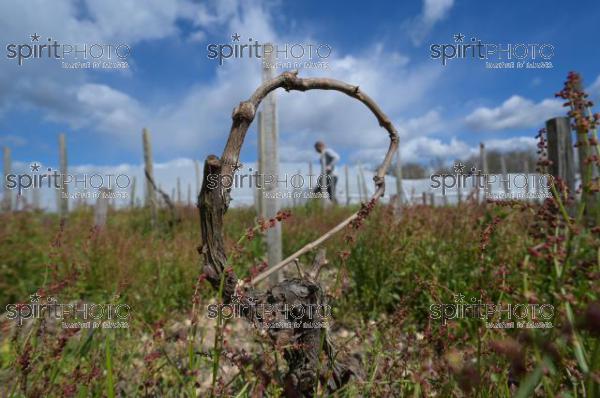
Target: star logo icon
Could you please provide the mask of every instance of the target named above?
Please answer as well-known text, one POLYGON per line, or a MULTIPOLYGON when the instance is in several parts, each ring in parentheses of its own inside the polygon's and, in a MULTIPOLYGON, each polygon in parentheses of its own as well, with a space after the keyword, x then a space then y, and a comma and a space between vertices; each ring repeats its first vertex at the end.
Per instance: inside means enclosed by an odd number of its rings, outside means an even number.
POLYGON ((464 294, 460 293, 456 294, 455 293, 453 299, 455 303, 463 303, 465 298, 464 294))
POLYGON ((40 296, 37 292, 31 295, 30 294, 30 299, 32 303, 36 303, 40 301, 41 296, 40 296))
POLYGON ((34 172, 38 172, 40 167, 40 165, 36 162, 34 162, 34 163, 30 165, 31 171, 34 172))
POLYGON ((454 40, 456 43, 460 43, 464 42, 465 35, 461 34, 463 33, 453 34, 454 40))
POLYGON ((37 33, 34 33, 34 34, 30 36, 32 40, 30 41, 35 42, 39 41, 40 35, 37 35, 37 33))
POLYGON ((459 162, 455 162, 454 165, 453 170, 454 168, 455 173, 460 174, 461 174, 464 172, 465 166, 463 163, 459 162))
POLYGON ((237 164, 233 165, 233 171, 234 173, 241 169, 243 165, 240 163, 235 163, 237 164))
POLYGON ((232 41, 236 41, 238 42, 240 41, 240 37, 242 37, 236 33, 235 33, 230 37, 232 37, 232 41))

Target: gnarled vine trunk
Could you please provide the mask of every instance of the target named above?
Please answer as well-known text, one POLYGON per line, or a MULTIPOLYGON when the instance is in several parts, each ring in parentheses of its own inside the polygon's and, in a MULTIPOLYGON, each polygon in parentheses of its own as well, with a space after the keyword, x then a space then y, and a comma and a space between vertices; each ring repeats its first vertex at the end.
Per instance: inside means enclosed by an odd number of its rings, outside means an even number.
MULTIPOLYGON (((398 134, 392 123, 372 99, 355 86, 337 80, 325 78, 299 78, 296 72, 285 72, 274 79, 264 82, 253 94, 249 100, 240 103, 233 111, 231 130, 222 156, 209 155, 205 161, 202 188, 198 198, 202 238, 202 245, 198 248, 204 260, 203 271, 214 288, 219 289, 223 277, 223 301, 228 304, 236 293, 240 293, 243 300, 251 300, 255 303, 312 305, 324 303, 323 291, 318 282, 309 276, 283 281, 263 292, 253 288, 270 274, 282 268, 303 254, 315 248, 330 237, 364 214, 359 211, 346 219, 318 239, 305 246, 278 264, 271 264, 269 269, 256 277, 249 286, 245 286, 232 271, 226 271, 227 259, 224 244, 223 220, 230 202, 230 190, 219 185, 211 188, 207 183, 208 174, 217 175, 220 182, 224 176, 231 177, 239 167, 239 156, 246 133, 255 116, 259 104, 270 92, 280 87, 288 91, 292 90, 303 91, 316 89, 340 91, 362 102, 372 111, 381 126, 387 130, 391 141, 388 150, 374 178, 376 189, 371 201, 371 205, 385 193, 384 177, 398 146, 398 134)), ((290 329, 269 329, 269 334, 275 343, 282 339, 290 342, 284 353, 289 369, 284 386, 287 397, 313 397, 318 377, 330 392, 343 386, 357 370, 347 364, 337 360, 334 347, 327 336, 327 330, 320 328, 306 328, 301 326, 290 329), (326 354, 328 364, 319 366, 319 356, 322 352, 326 354)), ((251 321, 255 321, 256 313, 248 312, 245 316, 251 321)))

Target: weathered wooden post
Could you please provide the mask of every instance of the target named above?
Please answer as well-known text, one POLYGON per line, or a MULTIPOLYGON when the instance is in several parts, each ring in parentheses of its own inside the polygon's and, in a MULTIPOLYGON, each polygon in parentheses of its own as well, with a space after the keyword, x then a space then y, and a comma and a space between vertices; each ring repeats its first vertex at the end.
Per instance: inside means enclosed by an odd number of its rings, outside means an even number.
POLYGON ((510 190, 509 177, 507 170, 506 163, 504 155, 500 155, 501 169, 501 170, 503 181, 502 180, 503 186, 503 190, 505 195, 505 199, 508 199, 510 190))
MULTIPOLYGON (((561 179, 567 186, 570 194, 575 194, 575 178, 572 137, 570 123, 568 117, 558 117, 547 120, 546 126, 548 146, 547 151, 550 164, 548 169, 552 176, 561 179)), ((568 211, 571 216, 574 216, 576 212, 575 206, 568 206, 568 211)), ((581 173, 583 182, 585 173, 581 173)), ((536 183, 541 183, 541 177, 536 183)), ((586 200, 583 194, 582 200, 586 200)), ((587 209, 588 203, 585 204, 587 209)))
POLYGON ((344 167, 345 177, 345 181, 346 201, 346 206, 349 206, 350 202, 349 182, 349 173, 348 166, 347 163, 344 167))
POLYGON ((192 197, 191 184, 188 183, 187 198, 187 205, 188 207, 191 206, 192 201, 192 197))
POLYGON ((34 210, 36 210, 40 209, 41 204, 40 203, 40 190, 39 188, 36 188, 32 189, 32 206, 34 210))
POLYGON ((104 227, 106 223, 109 204, 109 199, 111 190, 103 187, 99 189, 99 193, 94 210, 94 220, 95 226, 100 228, 104 227))
POLYGON ((257 112, 257 119, 258 130, 257 139, 257 145, 258 153, 257 160, 257 170, 255 183, 256 193, 256 211, 259 218, 266 219, 265 197, 264 184, 266 152, 265 145, 265 140, 264 136, 265 132, 263 126, 263 119, 262 112, 257 112))
POLYGON ((308 186, 310 191, 312 191, 308 193, 311 193, 314 188, 316 188, 312 185, 316 183, 315 182, 313 178, 314 177, 313 172, 313 166, 312 161, 309 161, 308 164, 308 176, 309 182, 308 186))
MULTIPOLYGON (((460 205, 462 201, 462 186, 465 179, 463 175, 463 170, 459 168, 459 162, 455 161, 455 164, 454 169, 457 175, 458 182, 457 185, 457 206, 461 206, 460 205)), ((461 166, 463 164, 461 163, 460 163, 461 166)))
POLYGON ((136 185, 136 178, 137 177, 133 176, 130 194, 130 208, 134 208, 135 206, 136 185))
POLYGON ((59 133, 59 146, 60 168, 61 180, 59 200, 59 208, 60 216, 64 218, 67 216, 69 207, 68 190, 67 184, 65 182, 68 173, 67 168, 67 153, 65 135, 64 133, 59 133))
MULTIPOLYGON (((555 177, 561 178, 565 183, 572 194, 575 192, 575 179, 572 138, 570 125, 568 117, 556 117, 546 121, 546 126, 548 146, 548 157, 551 162, 549 169, 550 173, 555 177)), ((580 160, 581 154, 585 151, 580 151, 580 160)))
MULTIPOLYGON (((261 145, 262 151, 260 159, 264 159, 264 174, 269 176, 269 178, 278 178, 279 172, 278 141, 278 126, 276 102, 276 92, 270 92, 263 101, 263 107, 261 119, 261 145)), ((276 223, 274 227, 270 228, 266 231, 267 251, 267 260, 270 267, 282 261, 282 235, 281 223, 276 223)), ((277 184, 272 183, 265 187, 264 192, 268 194, 263 198, 266 218, 274 218, 280 209, 280 204, 275 193, 278 188, 277 184)), ((263 61, 262 76, 263 82, 270 80, 274 77, 272 66, 275 62, 273 51, 264 51, 265 48, 273 48, 272 44, 268 43, 263 46, 263 61)), ((282 272, 275 272, 270 280, 275 283, 283 280, 283 276, 282 272)))
MULTIPOLYGON (((484 193, 483 198, 484 203, 489 196, 490 185, 488 183, 488 174, 489 174, 487 158, 484 143, 480 143, 480 161, 481 171, 483 174, 484 193)), ((481 173, 477 173, 480 174, 474 178, 478 178, 477 185, 477 198, 480 202, 480 185, 482 180, 481 177, 481 173)))
POLYGON ((3 196, 2 207, 3 211, 8 212, 12 211, 12 192, 6 185, 8 181, 7 177, 11 172, 12 167, 11 166, 11 152, 9 147, 5 145, 3 152, 4 177, 3 188, 3 196))
POLYGON ((396 189, 397 193, 396 202, 397 211, 401 211, 400 210, 403 204, 403 198, 402 175, 402 168, 401 161, 400 146, 398 146, 396 161, 395 176, 396 174, 396 189))
MULTIPOLYGON (((150 177, 154 182, 153 163, 150 133, 145 127, 143 130, 143 147, 144 153, 145 175, 150 177)), ((151 224, 154 228, 156 224, 157 216, 157 210, 156 193, 153 185, 146 176, 145 181, 146 192, 145 190, 145 206, 150 209, 151 217, 151 224)))
POLYGON ((365 178, 362 166, 363 165, 359 163, 358 167, 359 171, 359 174, 361 178, 361 186, 358 188, 363 191, 362 196, 366 202, 367 201, 368 201, 369 196, 365 178))
POLYGON ((525 201, 530 201, 530 185, 529 166, 529 161, 526 159, 523 166, 524 174, 526 178, 525 183, 525 201))
MULTIPOLYGON (((295 185, 300 183, 301 182, 297 181, 292 177, 290 182, 292 186, 292 206, 295 208, 297 204, 297 202, 299 202, 298 198, 296 197, 298 192, 299 192, 298 188, 295 187, 295 185)), ((296 173, 296 175, 301 176, 301 170, 297 170, 296 173)))
POLYGON ((461 187, 464 180, 463 176, 462 174, 458 174, 459 182, 457 185, 457 206, 461 206, 460 205, 462 201, 462 189, 461 187))

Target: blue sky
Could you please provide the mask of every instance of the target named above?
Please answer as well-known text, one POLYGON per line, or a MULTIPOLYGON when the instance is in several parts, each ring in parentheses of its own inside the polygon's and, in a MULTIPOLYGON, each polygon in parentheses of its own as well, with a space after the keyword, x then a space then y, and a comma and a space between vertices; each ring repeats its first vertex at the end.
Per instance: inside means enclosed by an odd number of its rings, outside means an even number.
MULTIPOLYGON (((152 131, 155 160, 164 163, 183 158, 202 159, 210 153, 220 154, 228 135, 231 110, 260 84, 260 64, 247 59, 228 59, 222 67, 207 57, 207 46, 212 43, 231 44, 233 33, 262 42, 287 43, 325 43, 332 48, 328 69, 300 69, 300 75, 333 77, 358 85, 380 103, 401 133, 403 160, 428 163, 435 158, 449 160, 468 157, 481 141, 497 149, 534 148, 534 135, 546 119, 564 112, 553 94, 560 89, 568 71, 580 71, 593 98, 600 98, 600 60, 598 53, 600 5, 597 1, 579 2, 576 7, 562 1, 491 2, 452 0, 365 2, 289 2, 228 0, 200 2, 185 0, 88 0, 34 1, 4 0, 0 5, 1 47, 0 74, 0 145, 9 145, 16 161, 57 165, 57 133, 66 132, 70 163, 78 165, 141 164, 141 129, 146 126, 152 131), (430 44, 455 44, 454 35, 460 33, 492 44, 545 43, 553 46, 552 69, 487 69, 481 60, 454 59, 445 66, 430 57, 430 44), (35 33, 67 44, 127 44, 131 49, 126 70, 72 70, 51 59, 29 59, 21 66, 6 56, 8 44, 32 44, 30 36, 35 33)), ((343 162, 377 164, 383 156, 388 138, 366 109, 337 93, 278 93, 281 161, 301 162, 313 158, 312 142, 322 138, 342 154, 343 162)), ((252 162, 256 157, 256 134, 252 126, 242 152, 242 161, 252 162)))

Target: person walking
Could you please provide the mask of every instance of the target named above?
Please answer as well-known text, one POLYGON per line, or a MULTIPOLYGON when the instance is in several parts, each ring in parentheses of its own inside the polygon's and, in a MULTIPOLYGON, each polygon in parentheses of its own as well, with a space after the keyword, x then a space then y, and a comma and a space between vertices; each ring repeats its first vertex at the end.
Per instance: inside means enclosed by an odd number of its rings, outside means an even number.
POLYGON ((330 199, 333 203, 337 203, 336 194, 336 187, 338 178, 335 169, 336 163, 340 160, 340 156, 332 149, 326 146, 323 141, 317 141, 314 146, 316 151, 320 154, 320 163, 324 166, 325 176, 322 176, 318 179, 319 183, 314 190, 315 193, 322 192, 325 186, 330 199))

